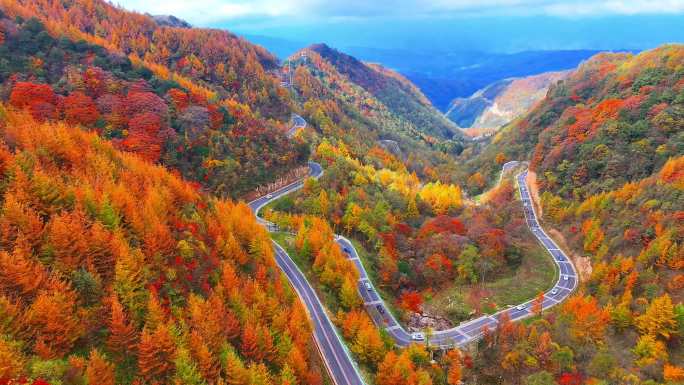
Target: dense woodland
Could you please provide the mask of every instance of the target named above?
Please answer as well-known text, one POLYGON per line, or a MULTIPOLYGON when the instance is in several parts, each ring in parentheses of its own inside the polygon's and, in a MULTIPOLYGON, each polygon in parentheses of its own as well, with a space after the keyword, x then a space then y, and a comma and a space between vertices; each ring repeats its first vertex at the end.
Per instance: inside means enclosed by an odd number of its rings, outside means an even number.
MULTIPOLYGON (((137 153, 153 162, 159 162, 181 172, 184 177, 200 183, 219 195, 237 197, 305 162, 308 156, 308 147, 300 142, 288 140, 284 134, 285 125, 259 116, 254 104, 243 104, 238 93, 229 94, 217 81, 208 82, 192 71, 171 72, 166 68, 80 40, 53 36, 44 28, 54 24, 54 20, 44 24, 36 18, 11 20, 8 15, 0 20, 4 43, 0 47, 0 95, 13 106, 30 110, 35 118, 41 120, 64 120, 96 130, 103 136, 114 140, 119 148, 137 153)), ((259 75, 268 79, 272 78, 261 70, 259 75)))
MULTIPOLYGON (((301 192, 278 201, 267 216, 294 234, 291 247, 308 266, 354 356, 377 385, 403 384, 602 385, 669 385, 684 382, 684 274, 684 156, 684 47, 674 44, 637 55, 601 53, 560 83, 531 112, 505 127, 490 143, 465 143, 408 80, 380 66, 365 64, 322 45, 310 47, 305 60, 296 54, 283 69, 271 54, 225 31, 161 26, 148 16, 128 12, 100 0, 0 0, 0 383, 71 384, 320 384, 327 377, 314 346, 306 313, 275 264, 269 236, 253 219, 247 206, 224 199, 240 197, 313 158, 326 168, 321 180, 307 180, 301 192), (492 188, 503 162, 530 159, 545 225, 556 230, 563 245, 586 266, 580 291, 565 303, 522 324, 503 322, 470 352, 451 351, 430 362, 431 352, 420 345, 398 350, 363 309, 356 287, 356 273, 334 241, 333 233, 346 233, 365 247, 374 279, 400 312, 419 312, 426 296, 454 284, 475 285, 513 273, 537 246, 526 228, 514 187, 508 180, 492 188), (284 134, 292 112, 303 114, 310 126, 290 139, 284 134), (279 86, 278 71, 293 73, 292 93, 279 86)), ((472 314, 455 314, 458 321, 472 314)))
MULTIPOLYGON (((295 99, 303 105, 302 114, 317 131, 311 140, 315 146, 323 137, 335 145, 340 141, 355 157, 361 157, 375 147, 380 146, 393 155, 406 166, 409 172, 415 172, 419 176, 444 183, 455 183, 462 177, 462 173, 453 156, 460 154, 466 144, 462 137, 455 135, 448 139, 434 136, 422 126, 417 126, 399 112, 376 97, 368 90, 353 82, 343 71, 313 50, 307 49, 302 51, 306 57, 295 54, 288 62, 284 70, 293 72, 293 85, 296 92, 295 99)), ((376 82, 396 82, 399 75, 388 70, 380 71, 357 61, 351 61, 353 65, 363 67, 354 71, 366 73, 371 71, 376 82)), ((405 93, 406 104, 420 103, 424 96, 412 93, 405 93)), ((436 114, 435 110, 428 110, 423 113, 436 114)), ((345 55, 331 50, 329 54, 345 55)))
POLYGON ((553 87, 544 101, 526 116, 508 126, 473 163, 486 174, 494 172, 496 159, 532 159, 531 168, 536 174, 544 222, 562 232, 570 252, 590 263, 587 279, 576 296, 563 305, 560 312, 552 312, 530 326, 511 326, 500 330, 483 343, 481 370, 494 384, 502 376, 533 384, 576 383, 607 384, 676 384, 684 380, 682 339, 684 335, 684 276, 681 271, 684 266, 684 172, 684 46, 669 45, 634 56, 625 54, 600 54, 585 63, 565 81, 553 87), (542 337, 547 350, 539 348, 542 337))
POLYGON ((260 383, 321 383, 322 377, 306 313, 276 266, 267 232, 253 220, 247 206, 213 198, 158 166, 119 151, 101 137, 64 124, 40 123, 27 115, 0 108, 0 161, 2 210, 0 216, 0 299, 2 334, 0 341, 0 378, 38 377, 52 384, 176 383, 191 384, 226 382, 233 384, 260 383))

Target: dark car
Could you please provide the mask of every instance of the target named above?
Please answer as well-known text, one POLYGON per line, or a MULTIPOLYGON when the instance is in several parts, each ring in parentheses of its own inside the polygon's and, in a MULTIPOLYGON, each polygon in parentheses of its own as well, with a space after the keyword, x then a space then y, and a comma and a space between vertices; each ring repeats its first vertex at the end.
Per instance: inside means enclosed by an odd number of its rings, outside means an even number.
POLYGON ((379 313, 383 315, 385 314, 385 310, 383 306, 379 304, 375 306, 377 307, 376 308, 379 313))

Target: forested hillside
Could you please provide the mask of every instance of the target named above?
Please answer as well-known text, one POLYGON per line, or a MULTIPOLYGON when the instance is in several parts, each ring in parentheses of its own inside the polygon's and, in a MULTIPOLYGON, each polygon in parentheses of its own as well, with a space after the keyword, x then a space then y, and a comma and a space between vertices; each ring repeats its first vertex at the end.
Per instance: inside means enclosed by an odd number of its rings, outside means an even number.
MULTIPOLYGON (((349 82, 361 88, 386 107, 392 114, 409 123, 417 130, 440 139, 458 139, 461 135, 456 125, 444 118, 440 112, 433 107, 429 101, 420 91, 417 87, 397 73, 377 65, 367 65, 350 56, 333 49, 324 44, 317 44, 300 51, 307 54, 314 53, 316 58, 324 61, 349 82)), ((367 100, 362 102, 366 104, 365 108, 373 109, 373 101, 367 100)), ((297 57, 299 52, 292 57, 297 57)))
POLYGON ((492 175, 498 167, 497 160, 531 158, 532 182, 538 186, 544 221, 573 255, 576 262, 582 259, 585 280, 577 296, 563 305, 560 312, 550 314, 530 326, 505 326, 485 340, 479 366, 487 378, 526 378, 529 383, 556 378, 560 384, 586 383, 599 384, 680 384, 684 379, 684 355, 681 342, 684 337, 684 274, 684 171, 684 46, 668 45, 635 56, 624 54, 600 54, 588 61, 566 80, 553 87, 546 98, 528 115, 506 127, 471 165, 492 175))
POLYGON ((289 60, 284 69, 287 73, 292 73, 294 99, 303 106, 301 112, 315 132, 308 131, 303 135, 315 144, 325 137, 334 144, 341 143, 355 155, 361 157, 373 148, 378 146, 396 157, 410 172, 447 183, 453 183, 459 176, 454 156, 463 150, 465 143, 463 138, 443 139, 430 135, 419 129, 409 121, 397 115, 370 93, 353 82, 314 51, 306 51, 306 58, 296 54, 289 60))
POLYGON ((267 232, 253 220, 247 206, 209 197, 161 167, 119 151, 99 136, 62 123, 40 123, 24 113, 0 106, 0 326, 0 379, 6 380, 26 377, 41 378, 52 384, 178 383, 189 384, 254 381, 265 383, 321 383, 321 368, 311 341, 311 331, 306 314, 276 266, 267 232))
POLYGON ((49 12, 35 2, 28 2, 25 8, 11 1, 0 8, 0 28, 3 38, 0 42, 0 96, 14 106, 31 110, 34 117, 40 120, 63 120, 95 130, 122 149, 139 153, 147 159, 179 170, 185 177, 200 182, 219 195, 237 197, 304 162, 309 154, 305 145, 286 139, 283 123, 289 119, 289 99, 286 92, 276 88, 276 78, 266 73, 257 58, 270 66, 275 65, 274 59, 253 46, 234 37, 227 32, 159 27, 145 16, 124 12, 99 1, 89 8, 82 4, 67 8, 51 7, 49 12), (111 14, 101 19, 82 14, 92 7, 111 14), (175 53, 159 56, 151 55, 165 44, 175 53), (139 21, 127 31, 137 37, 118 37, 133 19, 139 21), (108 43, 89 32, 94 30, 110 34, 108 43), (208 44, 195 44, 205 38, 218 44, 217 52, 208 44), (22 18, 21 14, 46 15, 43 22, 35 18, 22 18), (220 56, 222 51, 226 56, 224 60, 214 58, 205 60, 203 56, 220 56), (185 51, 193 49, 211 49, 207 51, 185 51))
POLYGON ((567 197, 576 193, 583 198, 594 193, 619 187, 624 183, 650 175, 664 164, 670 156, 682 155, 682 105, 684 101, 682 75, 684 48, 680 45, 669 45, 634 56, 630 54, 600 54, 585 63, 565 81, 553 86, 544 100, 526 116, 511 123, 477 156, 465 155, 473 160, 467 163, 471 172, 477 171, 490 181, 500 169, 495 159, 532 159, 532 168, 537 170, 540 178, 546 178, 547 171, 551 171, 548 182, 561 189, 567 197))

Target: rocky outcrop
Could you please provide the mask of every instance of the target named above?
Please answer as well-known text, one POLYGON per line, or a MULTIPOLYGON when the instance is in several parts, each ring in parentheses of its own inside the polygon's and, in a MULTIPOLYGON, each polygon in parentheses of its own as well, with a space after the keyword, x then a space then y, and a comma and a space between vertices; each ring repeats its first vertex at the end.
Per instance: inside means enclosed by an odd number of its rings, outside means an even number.
POLYGON ((163 26, 177 28, 192 28, 192 25, 187 22, 172 15, 149 15, 158 25, 163 26))
POLYGON ((445 318, 431 315, 426 313, 410 313, 407 325, 410 331, 424 330, 429 328, 434 331, 445 330, 453 327, 452 323, 445 318))

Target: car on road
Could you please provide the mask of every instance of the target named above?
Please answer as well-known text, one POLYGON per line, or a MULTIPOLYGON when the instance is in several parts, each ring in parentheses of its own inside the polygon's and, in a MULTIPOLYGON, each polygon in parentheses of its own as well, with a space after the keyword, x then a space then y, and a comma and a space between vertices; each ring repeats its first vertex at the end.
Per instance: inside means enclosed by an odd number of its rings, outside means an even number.
POLYGON ((266 197, 267 199, 271 199, 273 196, 272 194, 267 194, 266 197))
POLYGON ((343 247, 343 251, 348 254, 350 254, 350 249, 346 247, 343 247))
POLYGON ((365 281, 364 286, 367 289, 365 290, 371 291, 372 289, 372 287, 370 283, 368 282, 366 282, 365 281))
POLYGON ((385 310, 383 306, 379 304, 377 306, 376 304, 376 309, 379 313, 383 315, 385 314, 385 310))
POLYGON ((425 340, 425 336, 424 333, 420 332, 416 332, 411 334, 411 339, 415 341, 423 341, 425 340))
POLYGON ((563 277, 563 280, 568 281, 569 279, 569 278, 567 275, 563 277))
POLYGON ((551 291, 552 296, 553 295, 556 295, 558 293, 558 289, 557 288, 553 288, 551 291))
POLYGON ((521 305, 517 305, 515 308, 515 309, 520 311, 525 309, 526 305, 527 304, 519 304, 521 305))

